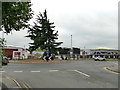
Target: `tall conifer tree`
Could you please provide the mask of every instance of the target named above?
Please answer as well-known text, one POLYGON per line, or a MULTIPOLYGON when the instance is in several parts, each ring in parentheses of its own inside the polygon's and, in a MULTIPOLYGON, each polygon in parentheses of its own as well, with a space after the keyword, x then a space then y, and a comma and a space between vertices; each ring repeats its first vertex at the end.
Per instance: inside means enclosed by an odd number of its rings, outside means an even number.
POLYGON ((25 37, 30 37, 31 40, 33 40, 33 43, 30 43, 30 45, 29 49, 31 52, 37 49, 39 49, 43 50, 43 49, 47 50, 51 53, 55 53, 55 52, 57 48, 57 46, 61 45, 63 43, 61 42, 56 42, 56 41, 58 38, 58 31, 54 30, 55 26, 53 24, 55 23, 50 23, 49 19, 47 17, 47 12, 45 9, 45 11, 42 15, 40 12, 38 16, 37 14, 37 18, 36 22, 37 20, 36 24, 34 21, 34 26, 30 27, 28 31, 29 35, 25 37))

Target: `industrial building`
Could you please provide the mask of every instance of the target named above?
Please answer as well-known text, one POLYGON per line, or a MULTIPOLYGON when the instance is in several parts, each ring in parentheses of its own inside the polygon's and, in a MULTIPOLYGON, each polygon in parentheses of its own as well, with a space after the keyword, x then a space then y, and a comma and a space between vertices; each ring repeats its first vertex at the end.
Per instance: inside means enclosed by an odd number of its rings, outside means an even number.
POLYGON ((91 49, 83 51, 83 52, 86 52, 82 55, 87 57, 85 58, 93 58, 99 56, 105 58, 109 58, 118 59, 120 55, 118 54, 118 50, 114 50, 104 49, 91 49))

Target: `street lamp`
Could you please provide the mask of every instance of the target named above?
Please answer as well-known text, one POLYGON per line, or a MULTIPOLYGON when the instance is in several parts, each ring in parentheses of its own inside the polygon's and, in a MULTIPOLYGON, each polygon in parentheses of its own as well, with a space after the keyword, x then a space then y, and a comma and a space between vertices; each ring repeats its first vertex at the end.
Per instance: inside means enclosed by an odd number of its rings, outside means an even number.
POLYGON ((71 36, 71 50, 72 48, 72 34, 71 36))
POLYGON ((71 59, 73 54, 72 45, 72 34, 71 36, 71 48, 70 53, 71 59))

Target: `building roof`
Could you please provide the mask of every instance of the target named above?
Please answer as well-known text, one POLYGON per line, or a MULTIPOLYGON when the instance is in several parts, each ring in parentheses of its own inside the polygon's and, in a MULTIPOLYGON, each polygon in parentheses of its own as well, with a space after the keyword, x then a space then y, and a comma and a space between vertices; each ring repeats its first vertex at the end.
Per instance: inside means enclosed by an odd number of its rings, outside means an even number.
POLYGON ((2 48, 7 49, 24 49, 24 48, 12 46, 5 46, 2 48))

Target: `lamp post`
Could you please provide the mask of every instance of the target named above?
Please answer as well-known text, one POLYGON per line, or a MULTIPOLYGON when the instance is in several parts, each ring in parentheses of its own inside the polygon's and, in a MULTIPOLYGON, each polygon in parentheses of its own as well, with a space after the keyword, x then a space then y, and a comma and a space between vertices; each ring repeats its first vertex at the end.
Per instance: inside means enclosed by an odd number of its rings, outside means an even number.
POLYGON ((71 36, 71 50, 72 48, 72 34, 71 36))
POLYGON ((73 51, 72 48, 72 34, 71 36, 71 49, 70 54, 72 60, 73 51))

